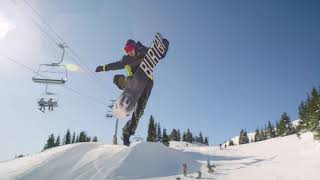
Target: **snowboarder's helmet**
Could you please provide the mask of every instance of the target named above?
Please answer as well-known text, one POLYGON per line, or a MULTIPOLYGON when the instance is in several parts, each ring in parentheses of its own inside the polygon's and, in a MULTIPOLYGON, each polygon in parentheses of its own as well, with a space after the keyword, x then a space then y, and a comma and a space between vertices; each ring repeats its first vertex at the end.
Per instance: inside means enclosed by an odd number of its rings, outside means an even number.
POLYGON ((130 39, 129 39, 126 44, 124 48, 124 49, 126 52, 127 53, 131 52, 135 47, 136 42, 134 40, 130 39))

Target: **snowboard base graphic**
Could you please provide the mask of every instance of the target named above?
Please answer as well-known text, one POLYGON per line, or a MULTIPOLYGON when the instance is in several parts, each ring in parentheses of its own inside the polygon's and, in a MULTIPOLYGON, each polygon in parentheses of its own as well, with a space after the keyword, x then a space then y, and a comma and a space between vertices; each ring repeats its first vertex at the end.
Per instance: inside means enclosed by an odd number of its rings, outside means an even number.
POLYGON ((133 110, 134 110, 138 100, 140 97, 148 81, 153 79, 153 72, 159 61, 165 57, 168 50, 169 45, 168 41, 164 41, 160 33, 157 33, 153 41, 152 46, 148 50, 142 62, 137 70, 131 79, 128 79, 125 89, 120 96, 115 102, 113 106, 112 111, 114 116, 119 119, 123 119, 130 115, 133 110))

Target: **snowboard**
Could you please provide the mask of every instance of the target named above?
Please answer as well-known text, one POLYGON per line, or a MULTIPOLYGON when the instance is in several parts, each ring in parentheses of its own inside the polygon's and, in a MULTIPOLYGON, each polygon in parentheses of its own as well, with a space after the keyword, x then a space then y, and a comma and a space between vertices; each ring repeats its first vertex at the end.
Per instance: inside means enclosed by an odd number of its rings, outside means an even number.
POLYGON ((134 109, 149 79, 153 80, 153 73, 158 63, 165 57, 168 50, 169 42, 163 39, 160 33, 157 33, 153 41, 152 46, 148 50, 143 60, 131 79, 127 82, 124 90, 118 99, 114 102, 112 110, 114 116, 119 119, 123 119, 130 115, 134 109))

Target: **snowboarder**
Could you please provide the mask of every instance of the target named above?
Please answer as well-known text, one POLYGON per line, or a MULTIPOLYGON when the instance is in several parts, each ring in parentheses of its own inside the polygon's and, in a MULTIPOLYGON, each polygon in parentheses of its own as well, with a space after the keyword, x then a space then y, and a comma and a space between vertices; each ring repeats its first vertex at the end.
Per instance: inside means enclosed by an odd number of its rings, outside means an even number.
MULTIPOLYGON (((113 81, 116 86, 121 90, 124 90, 127 82, 131 79, 141 63, 147 52, 148 48, 144 46, 140 41, 136 42, 130 38, 125 45, 124 49, 126 53, 121 60, 116 62, 96 67, 95 73, 96 72, 108 71, 113 70, 126 69, 128 73, 127 77, 124 75, 115 75, 113 81)), ((140 97, 135 108, 131 118, 125 125, 122 130, 123 130, 122 134, 123 144, 129 146, 130 142, 129 140, 131 135, 134 135, 140 119, 143 114, 145 108, 149 97, 151 93, 153 85, 153 80, 149 78, 147 84, 144 88, 143 92, 140 97)))

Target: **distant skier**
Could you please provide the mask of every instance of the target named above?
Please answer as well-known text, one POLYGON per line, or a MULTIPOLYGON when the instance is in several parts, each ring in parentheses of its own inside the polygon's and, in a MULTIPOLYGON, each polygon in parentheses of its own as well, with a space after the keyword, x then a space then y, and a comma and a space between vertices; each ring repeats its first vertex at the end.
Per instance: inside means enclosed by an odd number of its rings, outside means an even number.
MULTIPOLYGON (((130 38, 125 45, 124 49, 126 53, 121 60, 116 62, 96 67, 95 73, 96 72, 108 71, 113 70, 126 69, 128 74, 127 77, 123 75, 115 75, 113 80, 114 84, 116 84, 119 89, 124 90, 127 82, 131 79, 141 63, 148 50, 149 49, 139 42, 140 41, 136 42, 130 38)), ((144 112, 147 102, 152 90, 153 84, 153 80, 149 79, 148 80, 147 84, 144 88, 143 92, 140 97, 135 108, 131 118, 122 129, 123 131, 122 140, 123 138, 123 144, 129 146, 130 142, 129 140, 131 135, 134 135, 140 119, 144 112)))

